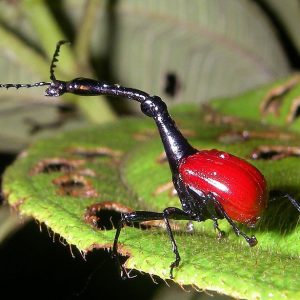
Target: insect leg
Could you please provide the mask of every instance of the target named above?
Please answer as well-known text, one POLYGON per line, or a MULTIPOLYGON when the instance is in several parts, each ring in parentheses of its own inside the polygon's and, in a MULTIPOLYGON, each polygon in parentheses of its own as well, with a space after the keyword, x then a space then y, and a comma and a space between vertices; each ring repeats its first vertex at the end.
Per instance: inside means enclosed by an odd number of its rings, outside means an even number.
POLYGON ((121 275, 123 279, 129 278, 124 267, 120 262, 118 256, 118 241, 120 234, 121 230, 124 225, 131 223, 140 223, 145 221, 158 220, 164 220, 166 225, 167 231, 172 244, 172 249, 175 255, 175 260, 170 266, 170 278, 173 278, 173 269, 178 266, 180 261, 180 257, 176 242, 175 241, 171 227, 169 223, 169 219, 185 220, 189 220, 191 219, 189 215, 183 211, 177 208, 173 207, 169 207, 164 209, 163 213, 152 212, 144 211, 138 211, 129 213, 125 213, 121 215, 121 219, 118 224, 114 240, 112 254, 113 258, 115 259, 119 269, 121 270, 121 275))
MULTIPOLYGON (((205 194, 195 190, 189 187, 187 187, 187 191, 190 196, 192 196, 193 200, 189 202, 195 206, 190 207, 194 210, 193 211, 197 216, 200 220, 212 219, 214 223, 214 228, 217 232, 217 236, 219 240, 220 239, 226 234, 219 227, 218 223, 218 219, 220 219, 220 216, 217 212, 214 203, 211 199, 211 197, 207 197, 205 194)), ((222 215, 221 215, 222 218, 224 216, 222 215)))
POLYGON ((165 209, 164 208, 163 215, 164 219, 169 237, 171 241, 172 246, 172 250, 175 255, 175 261, 172 262, 170 266, 170 279, 174 278, 173 273, 173 269, 179 265, 181 259, 175 239, 169 223, 169 219, 176 219, 185 220, 183 219, 189 220, 191 219, 190 215, 180 209, 173 207, 169 207, 165 209))
POLYGON ((218 220, 217 218, 213 218, 214 226, 214 228, 217 232, 217 237, 219 240, 223 238, 225 236, 225 232, 220 229, 219 227, 218 220))
POLYGON ((114 239, 113 247, 112 252, 112 257, 115 261, 119 270, 120 270, 122 279, 126 279, 129 278, 129 277, 124 267, 120 262, 118 255, 118 241, 120 234, 122 228, 123 228, 125 222, 122 217, 117 226, 116 233, 114 239))
POLYGON ((240 230, 230 217, 228 216, 223 207, 217 199, 212 194, 208 194, 207 197, 212 200, 214 204, 217 208, 219 212, 228 222, 231 226, 233 230, 236 234, 237 236, 241 236, 240 235, 246 240, 250 247, 252 247, 256 245, 257 244, 257 240, 255 236, 250 236, 252 237, 247 236, 244 232, 240 230))
POLYGON ((300 212, 300 205, 296 200, 296 199, 291 196, 292 195, 286 194, 283 196, 288 199, 295 208, 300 212))

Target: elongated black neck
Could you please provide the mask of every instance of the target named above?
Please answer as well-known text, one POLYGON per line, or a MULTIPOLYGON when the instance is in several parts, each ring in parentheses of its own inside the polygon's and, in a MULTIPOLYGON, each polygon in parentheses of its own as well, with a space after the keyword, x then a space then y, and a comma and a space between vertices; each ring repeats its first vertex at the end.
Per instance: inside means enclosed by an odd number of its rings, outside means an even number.
POLYGON ((160 135, 166 154, 173 176, 178 174, 178 169, 180 161, 185 157, 186 157, 197 152, 197 150, 192 147, 179 130, 176 125, 174 120, 171 117, 167 109, 166 103, 162 101, 162 99, 156 96, 150 96, 148 99, 141 103, 141 109, 144 114, 154 119, 158 128, 160 135))
POLYGON ((160 135, 166 154, 173 175, 178 174, 178 167, 182 158, 197 152, 188 142, 179 130, 168 112, 165 102, 159 97, 150 95, 142 91, 136 89, 128 88, 117 85, 98 84, 98 91, 101 90, 101 94, 124 97, 135 100, 141 103, 141 109, 144 114, 154 119, 158 128, 160 135))
POLYGON ((173 176, 177 174, 179 164, 182 158, 197 152, 197 150, 192 147, 184 137, 176 126, 174 121, 169 114, 165 103, 157 96, 151 96, 147 93, 136 89, 124 87, 116 84, 108 84, 87 78, 77 78, 68 82, 55 80, 45 92, 45 96, 58 96, 67 93, 89 96, 98 95, 108 95, 112 96, 123 97, 137 101, 141 104, 141 109, 144 114, 154 119, 158 128, 161 138, 173 176))
POLYGON ((158 128, 161 138, 171 170, 173 175, 177 174, 180 161, 185 157, 186 157, 197 152, 197 150, 192 147, 179 130, 176 125, 174 121, 171 117, 167 111, 163 115, 155 118, 154 119, 158 128))
MULTIPOLYGON (((144 114, 154 119, 158 128, 160 135, 173 176, 178 173, 179 164, 182 158, 197 152, 197 150, 192 147, 182 134, 171 117, 167 109, 165 102, 159 97, 150 95, 142 91, 136 89, 128 88, 117 85, 110 85, 102 84, 101 87, 101 92, 107 95, 124 97, 135 100, 141 103, 141 109, 144 114)), ((100 88, 99 84, 97 88, 100 88)))

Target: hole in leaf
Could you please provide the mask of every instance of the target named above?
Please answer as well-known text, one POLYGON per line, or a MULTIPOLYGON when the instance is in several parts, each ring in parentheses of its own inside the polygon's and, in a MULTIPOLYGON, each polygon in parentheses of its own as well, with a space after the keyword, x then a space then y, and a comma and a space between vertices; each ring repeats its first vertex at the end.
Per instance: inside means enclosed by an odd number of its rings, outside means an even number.
POLYGON ((103 230, 111 230, 116 228, 121 218, 121 213, 113 210, 109 210, 103 209, 96 212, 97 221, 96 224, 95 224, 98 229, 103 230))
MULTIPOLYGON (((117 226, 121 218, 121 213, 129 213, 134 211, 132 209, 120 203, 111 201, 105 201, 103 202, 95 203, 87 208, 85 212, 84 217, 85 222, 98 229, 103 230, 103 229, 108 230, 115 229, 117 226)), ((131 226, 140 229, 148 229, 151 227, 165 227, 165 224, 163 220, 153 220, 149 221, 146 221, 138 223, 126 224, 126 226, 131 226)), ((171 227, 176 230, 179 226, 175 227, 171 221, 171 227)))
POLYGON ((53 162, 51 163, 45 164, 41 172, 45 173, 58 172, 70 172, 74 170, 74 166, 71 165, 67 163, 59 162, 53 162))
POLYGON ((295 75, 289 79, 284 83, 271 89, 266 95, 263 100, 260 106, 260 111, 262 115, 272 114, 277 117, 280 115, 280 108, 281 108, 284 96, 299 83, 300 79, 299 75, 295 75))
POLYGON ((262 103, 261 107, 260 108, 261 114, 264 116, 268 114, 272 114, 276 117, 279 117, 280 113, 280 109, 282 104, 283 98, 280 96, 270 96, 269 98, 265 98, 265 99, 262 103))
POLYGON ((105 229, 106 230, 110 230, 116 228, 118 223, 121 218, 121 213, 127 213, 132 212, 132 209, 117 202, 109 201, 102 202, 96 203, 88 207, 85 212, 84 218, 86 222, 96 228, 101 230, 105 229))
POLYGON ((123 154, 122 153, 121 151, 114 150, 110 148, 106 147, 87 148, 81 147, 76 147, 74 148, 68 149, 68 153, 69 152, 74 155, 80 156, 89 159, 91 159, 99 157, 104 157, 106 156, 118 158, 119 157, 123 154))
POLYGON ((243 120, 233 116, 224 115, 219 112, 213 108, 213 107, 206 103, 201 105, 204 115, 204 120, 205 122, 217 125, 231 125, 242 126, 243 124, 243 120))
POLYGON ((252 152, 251 157, 252 159, 256 159, 256 160, 260 159, 265 160, 277 160, 282 159, 288 157, 296 156, 296 157, 300 156, 300 147, 279 146, 261 146, 252 152))
POLYGON ((85 185, 84 183, 80 181, 76 181, 72 179, 68 180, 70 181, 63 182, 59 185, 63 188, 66 189, 71 188, 69 189, 77 188, 82 189, 85 185))
POLYGON ((45 159, 38 162, 31 170, 29 174, 32 176, 41 173, 45 173, 60 172, 69 173, 73 171, 80 166, 84 164, 84 160, 70 160, 63 158, 48 158, 50 159, 45 159))
POLYGON ((226 144, 232 144, 246 141, 252 139, 265 139, 287 141, 296 139, 296 137, 294 134, 278 131, 254 131, 244 130, 242 131, 232 131, 223 133, 219 135, 218 140, 223 143, 226 144))
POLYGON ((151 129, 146 129, 141 131, 140 131, 133 134, 133 138, 138 141, 145 141, 149 139, 154 137, 157 133, 155 130, 151 129))
POLYGON ((287 123, 290 124, 294 122, 298 117, 299 119, 300 113, 300 98, 295 98, 297 99, 294 99, 291 105, 291 107, 286 119, 287 123))
POLYGON ((276 157, 277 157, 279 153, 276 151, 268 150, 270 151, 262 151, 257 153, 253 153, 252 155, 253 159, 261 159, 265 160, 276 159, 276 157))
POLYGON ((164 92, 167 95, 173 98, 177 95, 180 89, 180 83, 177 75, 173 72, 168 72, 165 77, 164 92))
POLYGON ((161 193, 168 192, 169 197, 173 197, 178 196, 177 192, 172 181, 169 182, 158 186, 153 193, 154 196, 157 196, 161 194, 161 193))
POLYGON ((59 186, 58 193, 60 195, 71 196, 75 197, 92 198, 97 197, 99 196, 97 192, 92 186, 91 182, 86 179, 82 176, 77 174, 67 174, 69 175, 64 175, 55 179, 52 181, 54 184, 59 186))
POLYGON ((233 144, 243 142, 248 139, 243 133, 244 132, 237 132, 231 131, 233 132, 227 132, 223 133, 218 136, 218 141, 225 144, 233 144))
POLYGON ((163 151, 163 153, 162 151, 156 159, 156 162, 160 164, 163 164, 168 162, 168 161, 165 151, 163 151))

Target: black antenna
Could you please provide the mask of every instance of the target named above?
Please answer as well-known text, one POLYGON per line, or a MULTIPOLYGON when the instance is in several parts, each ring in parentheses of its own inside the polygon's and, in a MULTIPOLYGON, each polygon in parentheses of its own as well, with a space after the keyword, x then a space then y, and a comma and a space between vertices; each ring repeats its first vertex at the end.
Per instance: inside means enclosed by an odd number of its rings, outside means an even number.
POLYGON ((38 83, 28 84, 10 84, 12 83, 4 84, 0 84, 0 88, 5 88, 9 89, 10 88, 14 88, 18 89, 21 88, 25 88, 38 87, 48 85, 48 86, 52 83, 48 82, 36 82, 38 83))
POLYGON ((7 88, 5 89, 14 88, 18 89, 21 88, 27 88, 45 86, 49 86, 52 84, 50 83, 57 81, 55 76, 54 74, 54 70, 56 66, 56 64, 54 63, 58 62, 58 58, 60 50, 61 45, 62 45, 70 42, 62 40, 57 43, 56 49, 53 56, 50 67, 50 79, 52 82, 39 82, 31 84, 14 84, 10 83, 4 84, 0 84, 0 88, 7 88))
POLYGON ((50 80, 52 81, 56 81, 56 78, 54 74, 54 70, 56 66, 56 64, 54 63, 58 62, 59 52, 60 52, 60 48, 63 44, 70 43, 69 41, 62 40, 57 43, 56 49, 54 53, 50 67, 50 80))

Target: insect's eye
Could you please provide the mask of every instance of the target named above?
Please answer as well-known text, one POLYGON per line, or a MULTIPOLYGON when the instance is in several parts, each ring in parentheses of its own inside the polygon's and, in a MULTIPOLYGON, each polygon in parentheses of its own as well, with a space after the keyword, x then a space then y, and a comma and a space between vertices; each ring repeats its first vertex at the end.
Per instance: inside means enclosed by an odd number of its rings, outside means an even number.
POLYGON ((56 82, 52 82, 51 84, 46 90, 44 94, 45 94, 45 96, 53 97, 57 97, 65 93, 66 91, 66 83, 64 82, 58 81, 54 81, 56 82))

